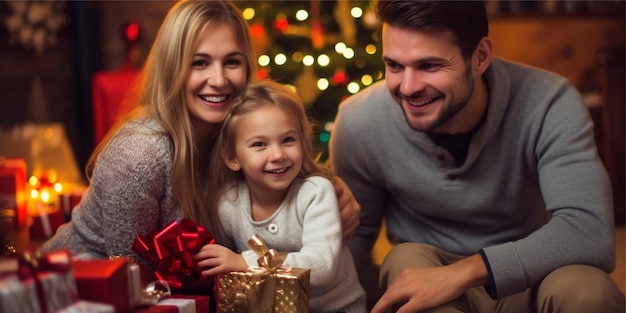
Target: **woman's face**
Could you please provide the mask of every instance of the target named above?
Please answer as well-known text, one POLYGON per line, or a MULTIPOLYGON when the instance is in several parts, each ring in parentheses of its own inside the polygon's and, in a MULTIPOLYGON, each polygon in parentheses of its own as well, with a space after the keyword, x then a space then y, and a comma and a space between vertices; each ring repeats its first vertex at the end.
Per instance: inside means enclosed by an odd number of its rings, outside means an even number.
POLYGON ((245 56, 246 51, 240 46, 233 28, 224 22, 211 27, 208 27, 200 37, 192 58, 191 70, 185 84, 185 96, 187 107, 190 113, 192 122, 197 130, 201 132, 212 129, 213 125, 221 122, 224 118, 229 107, 237 93, 244 88, 247 82, 247 60, 245 56))

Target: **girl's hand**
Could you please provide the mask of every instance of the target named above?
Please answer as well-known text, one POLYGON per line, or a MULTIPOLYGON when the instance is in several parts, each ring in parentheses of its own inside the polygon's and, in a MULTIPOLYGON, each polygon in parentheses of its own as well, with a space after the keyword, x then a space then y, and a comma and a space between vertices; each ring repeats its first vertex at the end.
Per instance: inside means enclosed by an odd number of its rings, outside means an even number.
POLYGON ((337 194, 342 226, 344 242, 354 234, 359 224, 359 216, 362 209, 354 197, 351 191, 345 182, 336 175, 334 178, 334 186, 337 194))
POLYGON ((247 269, 247 265, 243 257, 239 254, 234 252, 228 248, 218 244, 207 244, 200 249, 200 251, 193 257, 197 262, 198 267, 202 270, 202 275, 206 277, 209 276, 232 271, 243 271, 247 269))

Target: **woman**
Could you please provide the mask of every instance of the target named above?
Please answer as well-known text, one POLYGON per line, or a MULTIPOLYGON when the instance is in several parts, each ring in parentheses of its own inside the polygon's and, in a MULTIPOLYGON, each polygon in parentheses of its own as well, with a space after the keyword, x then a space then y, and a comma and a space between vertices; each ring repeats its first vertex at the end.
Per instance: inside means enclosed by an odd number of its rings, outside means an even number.
MULTIPOLYGON (((254 76, 256 62, 247 25, 237 8, 229 2, 215 1, 182 1, 175 4, 168 13, 156 37, 141 75, 134 109, 112 129, 94 151, 88 163, 87 170, 90 186, 79 205, 73 210, 71 222, 60 227, 55 235, 42 246, 44 251, 67 247, 78 258, 103 258, 120 255, 138 257, 131 249, 136 235, 145 235, 159 230, 172 221, 187 217, 197 221, 206 221, 209 204, 205 190, 212 190, 207 184, 209 180, 208 161, 212 152, 212 141, 234 97, 254 76)), ((343 182, 337 188, 345 235, 349 235, 356 229, 360 208, 343 182)))

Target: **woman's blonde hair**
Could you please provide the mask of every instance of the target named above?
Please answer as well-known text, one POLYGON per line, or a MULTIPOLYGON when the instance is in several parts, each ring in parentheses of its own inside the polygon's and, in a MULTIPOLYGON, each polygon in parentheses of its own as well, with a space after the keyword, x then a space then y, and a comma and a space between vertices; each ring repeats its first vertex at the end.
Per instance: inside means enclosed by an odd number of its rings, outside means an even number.
POLYGON ((211 185, 219 188, 218 192, 211 193, 211 201, 214 205, 210 222, 217 223, 210 228, 219 235, 223 235, 217 214, 218 203, 223 192, 239 179, 244 179, 241 171, 233 172, 227 166, 224 159, 235 155, 236 129, 240 122, 251 113, 264 106, 273 106, 288 114, 296 123, 302 149, 303 163, 297 177, 322 176, 332 180, 333 176, 329 169, 320 165, 316 162, 313 144, 312 125, 307 117, 302 101, 290 87, 270 80, 266 80, 254 83, 249 83, 234 101, 222 124, 215 146, 215 152, 212 157, 210 169, 212 174, 211 179, 211 185))
POLYGON ((229 24, 233 29, 240 46, 244 52, 246 59, 248 81, 252 81, 256 73, 256 59, 248 27, 240 12, 230 1, 188 1, 184 0, 178 2, 170 9, 159 30, 138 80, 137 85, 133 87, 130 100, 134 107, 107 135, 94 151, 87 165, 87 177, 91 178, 98 155, 110 140, 113 135, 122 125, 131 120, 144 117, 154 119, 160 123, 170 137, 173 150, 172 171, 174 194, 180 203, 184 216, 200 221, 207 220, 208 204, 205 194, 208 181, 208 162, 212 148, 212 142, 199 142, 205 137, 197 137, 194 131, 185 99, 185 83, 191 69, 192 57, 200 37, 204 31, 218 24, 229 24))

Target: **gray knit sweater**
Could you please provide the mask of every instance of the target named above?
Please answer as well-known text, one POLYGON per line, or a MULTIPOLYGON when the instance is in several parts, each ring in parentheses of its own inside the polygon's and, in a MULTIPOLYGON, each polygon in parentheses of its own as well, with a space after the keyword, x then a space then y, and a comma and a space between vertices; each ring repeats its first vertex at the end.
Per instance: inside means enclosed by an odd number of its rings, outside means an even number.
POLYGON ((356 262, 364 260, 370 252, 380 228, 382 217, 386 219, 389 236, 399 241, 428 243, 454 253, 467 255, 481 253, 487 264, 491 279, 490 288, 492 297, 506 296, 536 284, 555 268, 570 264, 588 264, 610 272, 614 266, 614 230, 611 188, 606 171, 596 151, 592 120, 578 92, 563 78, 548 72, 495 58, 484 76, 489 89, 488 111, 485 122, 471 140, 466 161, 459 167, 449 152, 433 143, 427 134, 412 130, 408 125, 399 106, 392 98, 383 81, 348 99, 340 108, 331 139, 330 154, 335 173, 346 181, 362 208, 361 223, 355 235, 348 243, 356 262))
POLYGON ((55 235, 44 244, 42 249, 46 251, 61 248, 68 248, 76 257, 87 258, 105 258, 112 255, 136 255, 132 250, 132 245, 136 236, 158 231, 173 220, 179 220, 183 217, 179 205, 172 193, 172 147, 169 137, 156 121, 145 120, 132 122, 122 127, 98 157, 91 182, 81 201, 73 211, 71 221, 60 227, 55 235))
POLYGON ((257 260, 258 256, 247 246, 248 239, 257 233, 267 244, 268 248, 289 253, 284 263, 294 267, 310 268, 310 312, 336 312, 359 313, 366 312, 365 303, 365 293, 360 284, 349 248, 342 245, 342 231, 336 194, 331 182, 324 178, 315 176, 304 179, 296 179, 290 186, 284 201, 273 215, 262 221, 253 221, 251 214, 251 205, 248 185, 244 181, 232 188, 222 197, 219 209, 220 221, 227 236, 227 245, 235 251, 241 253, 249 266, 258 266, 257 260))

